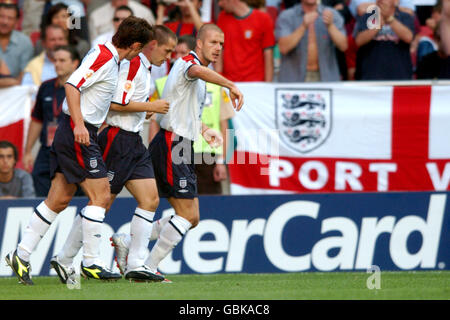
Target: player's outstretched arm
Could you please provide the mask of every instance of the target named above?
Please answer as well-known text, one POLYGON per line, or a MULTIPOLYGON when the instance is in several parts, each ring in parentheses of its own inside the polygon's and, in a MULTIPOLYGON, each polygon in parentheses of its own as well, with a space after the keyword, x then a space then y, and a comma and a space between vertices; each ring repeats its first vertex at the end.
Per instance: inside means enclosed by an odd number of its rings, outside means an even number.
POLYGON ((192 78, 199 78, 207 82, 213 83, 229 89, 230 94, 230 98, 232 102, 233 107, 238 111, 242 108, 244 102, 243 95, 234 83, 213 70, 204 66, 194 65, 188 69, 188 76, 192 78))
POLYGON ((151 102, 144 102, 130 101, 127 105, 123 105, 112 102, 109 110, 115 111, 124 112, 153 112, 160 113, 164 114, 168 112, 169 108, 169 103, 163 99, 159 99, 151 102))

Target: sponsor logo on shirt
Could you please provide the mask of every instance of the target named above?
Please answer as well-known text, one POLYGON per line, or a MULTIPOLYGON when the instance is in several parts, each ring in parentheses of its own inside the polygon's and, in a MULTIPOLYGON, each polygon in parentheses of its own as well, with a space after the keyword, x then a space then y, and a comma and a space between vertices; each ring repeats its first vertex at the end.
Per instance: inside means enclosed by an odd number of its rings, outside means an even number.
POLYGON ((245 39, 251 39, 253 34, 253 31, 251 30, 245 30, 244 37, 245 35, 245 39))

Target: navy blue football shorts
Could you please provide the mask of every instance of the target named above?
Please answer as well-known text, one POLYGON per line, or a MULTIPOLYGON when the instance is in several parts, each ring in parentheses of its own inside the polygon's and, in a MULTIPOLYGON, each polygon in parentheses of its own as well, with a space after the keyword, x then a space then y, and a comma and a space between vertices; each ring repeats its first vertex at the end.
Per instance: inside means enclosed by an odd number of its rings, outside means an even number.
POLYGON ((194 162, 193 141, 176 135, 169 131, 161 129, 151 142, 149 146, 149 150, 153 165, 159 194, 160 198, 168 198, 172 197, 177 198, 192 199, 198 196, 197 185, 197 178, 195 172, 194 162))
POLYGON ((110 184, 112 194, 118 194, 123 188, 127 181, 139 179, 150 179, 154 178, 154 173, 151 159, 148 150, 144 145, 141 137, 139 133, 132 132, 121 129, 117 127, 109 126, 100 132, 98 140, 107 169, 107 174, 110 184))
POLYGON ((107 177, 106 167, 103 160, 101 151, 97 141, 97 134, 98 128, 91 124, 84 122, 89 133, 90 145, 86 146, 75 142, 73 131, 74 124, 70 116, 64 115, 61 120, 56 131, 54 139, 50 151, 50 178, 53 179, 56 172, 61 172, 70 184, 83 182, 86 178, 93 179, 98 179, 107 177))

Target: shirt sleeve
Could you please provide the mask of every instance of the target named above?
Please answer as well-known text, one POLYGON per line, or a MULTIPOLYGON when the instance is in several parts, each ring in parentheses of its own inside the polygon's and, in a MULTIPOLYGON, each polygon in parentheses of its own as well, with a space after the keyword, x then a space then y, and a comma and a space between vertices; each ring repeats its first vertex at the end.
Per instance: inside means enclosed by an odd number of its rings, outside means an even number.
POLYGON ((188 55, 184 57, 180 59, 182 59, 184 64, 183 67, 183 73, 185 77, 186 80, 191 81, 197 80, 197 78, 193 78, 188 75, 188 71, 192 66, 197 65, 198 65, 193 56, 192 55, 188 55))
POLYGON ((43 114, 42 95, 42 85, 39 89, 36 97, 36 101, 31 115, 32 119, 39 122, 43 122, 43 114))
POLYGON ((121 63, 119 74, 118 81, 115 93, 113 98, 111 102, 117 104, 124 105, 124 106, 128 104, 135 90, 135 81, 134 77, 129 81, 130 66, 131 62, 126 60, 121 63))
POLYGON ((271 48, 275 46, 275 42, 274 29, 272 18, 267 14, 264 14, 265 18, 263 21, 264 30, 263 33, 263 49, 271 48))
POLYGON ((111 59, 111 56, 105 51, 108 49, 100 49, 101 47, 100 45, 89 51, 76 71, 72 73, 72 74, 66 82, 75 87, 80 91, 82 91, 88 88, 93 84, 104 79, 107 74, 106 70, 106 66, 111 59))
POLYGON ((25 198, 34 198, 35 196, 35 191, 32 178, 31 175, 25 172, 24 171, 22 178, 22 194, 21 196, 25 198))
POLYGON ((24 41, 24 44, 23 51, 20 58, 20 70, 23 71, 26 67, 29 62, 33 57, 34 52, 34 48, 31 42, 27 37, 24 41))
POLYGON ((333 9, 333 22, 339 31, 345 35, 347 35, 346 29, 345 28, 344 19, 341 14, 337 11, 333 9))
POLYGON ((286 11, 282 11, 278 17, 277 22, 276 20, 275 35, 276 39, 280 40, 279 39, 286 36, 288 36, 296 29, 292 29, 292 25, 291 27, 292 20, 288 13, 290 12, 286 11))

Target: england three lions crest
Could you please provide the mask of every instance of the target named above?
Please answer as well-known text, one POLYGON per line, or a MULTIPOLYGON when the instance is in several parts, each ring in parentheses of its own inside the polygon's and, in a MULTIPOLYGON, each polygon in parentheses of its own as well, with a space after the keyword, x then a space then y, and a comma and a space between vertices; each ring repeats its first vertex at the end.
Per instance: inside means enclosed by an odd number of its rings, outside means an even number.
POLYGON ((281 140, 293 149, 299 152, 304 153, 310 152, 320 146, 328 138, 331 128, 331 90, 327 89, 276 89, 276 125, 280 135, 281 140))

